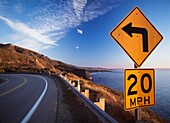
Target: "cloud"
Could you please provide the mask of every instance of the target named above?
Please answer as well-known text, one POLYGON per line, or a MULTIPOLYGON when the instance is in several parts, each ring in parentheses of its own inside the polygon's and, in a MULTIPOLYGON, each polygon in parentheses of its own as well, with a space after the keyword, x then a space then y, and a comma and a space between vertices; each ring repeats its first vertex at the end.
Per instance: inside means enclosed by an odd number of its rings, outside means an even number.
POLYGON ((73 7, 75 12, 79 19, 81 19, 82 15, 83 17, 83 12, 85 7, 87 3, 87 0, 73 0, 73 7))
MULTIPOLYGON (((33 23, 36 25, 42 25, 36 27, 40 27, 39 29, 44 31, 45 33, 50 35, 51 34, 54 36, 52 37, 56 37, 60 36, 61 37, 60 39, 65 36, 67 32, 69 32, 70 29, 75 28, 80 25, 84 23, 94 19, 104 14, 113 8, 118 4, 112 0, 100 0, 102 1, 96 0, 91 1, 85 0, 69 0, 65 1, 59 0, 58 2, 51 0, 46 0, 48 1, 44 1, 43 6, 40 6, 36 8, 32 14, 32 18, 36 18, 35 19, 33 23), (61 34, 62 35, 57 35, 57 34, 61 34)), ((77 32, 81 34, 81 31, 76 30, 79 31, 77 32)))
POLYGON ((4 3, 6 3, 4 1, 0 1, 0 9, 4 7, 4 3))
POLYGON ((79 29, 77 29, 77 33, 82 34, 83 34, 83 30, 79 29))
MULTIPOLYGON (((27 48, 30 48, 30 45, 32 46, 31 47, 33 47, 32 45, 35 44, 35 47, 37 47, 36 43, 37 45, 38 43, 40 48, 41 45, 40 44, 53 45, 57 46, 58 45, 54 43, 57 41, 51 39, 50 37, 41 33, 40 31, 29 27, 25 24, 20 22, 15 22, 4 17, 0 16, 0 19, 4 21, 8 26, 17 32, 15 36, 12 38, 16 39, 20 39, 22 41, 20 41, 16 44, 19 44, 23 46, 27 46, 27 48), (28 45, 23 45, 26 44, 28 45)), ((31 48, 32 49, 34 48, 32 48, 31 48)))
POLYGON ((18 46, 22 46, 22 47, 30 49, 35 51, 39 51, 38 52, 46 50, 50 48, 54 47, 54 45, 46 44, 40 42, 30 37, 23 35, 20 34, 20 33, 16 33, 10 36, 11 37, 10 39, 13 43, 14 44, 18 46))
POLYGON ((79 46, 76 46, 76 50, 80 49, 79 48, 79 46))
POLYGON ((47 44, 56 45, 54 40, 51 40, 50 37, 47 36, 40 33, 38 30, 34 29, 31 28, 24 24, 20 22, 15 22, 8 19, 4 17, 0 16, 0 19, 4 21, 9 27, 18 32, 25 35, 30 37, 40 42, 47 44))
MULTIPOLYGON (((76 28, 85 22, 88 22, 106 13, 117 5, 117 2, 114 2, 114 0, 67 0, 65 1, 61 0, 55 1, 57 0, 47 0, 39 1, 39 2, 30 0, 25 3, 20 1, 16 2, 16 6, 14 6, 17 12, 18 10, 20 15, 25 16, 22 18, 28 18, 27 23, 23 23, 23 21, 15 21, 5 17, 9 17, 12 18, 11 12, 10 14, 4 17, 5 16, 0 16, 0 19, 4 21, 8 26, 16 32, 13 36, 11 40, 17 44, 21 46, 23 45, 27 48, 29 48, 38 51, 47 49, 58 45, 59 44, 55 44, 60 40, 65 36, 66 36, 70 29, 76 28), (30 9, 30 4, 36 5, 37 6, 30 9), (29 12, 28 14, 28 10, 29 8, 29 12), (31 44, 28 43, 30 42, 31 44)), ((79 29, 77 29, 77 33, 82 34, 83 34, 83 30, 79 29)), ((0 6, 3 5, 0 1, 0 6)), ((10 3, 8 4, 4 4, 6 5, 10 5, 10 3)))
POLYGON ((70 0, 62 2, 59 0, 60 1, 56 3, 55 1, 49 0, 47 0, 49 1, 44 3, 45 6, 36 7, 38 8, 32 12, 33 17, 35 17, 36 21, 33 22, 37 23, 36 22, 40 24, 43 27, 41 28, 46 28, 46 31, 63 31, 63 30, 67 32, 68 29, 74 28, 83 23, 94 19, 104 14, 113 8, 116 7, 117 3, 112 0, 100 0, 102 1, 96 0, 91 1, 83 0, 70 0))
POLYGON ((20 3, 16 4, 14 6, 15 11, 18 12, 22 12, 22 7, 20 3))
POLYGON ((22 39, 22 40, 15 43, 14 44, 19 46, 23 46, 22 47, 30 49, 36 51, 42 51, 50 48, 51 46, 52 45, 47 45, 46 43, 46 45, 31 39, 27 38, 26 39, 22 39))
POLYGON ((84 17, 83 15, 84 19, 83 17, 84 22, 87 22, 96 18, 102 15, 103 15, 115 7, 117 7, 118 2, 117 4, 115 1, 111 0, 106 0, 108 1, 104 0, 99 1, 97 0, 93 0, 95 1, 90 1, 90 2, 86 7, 84 11, 84 17))

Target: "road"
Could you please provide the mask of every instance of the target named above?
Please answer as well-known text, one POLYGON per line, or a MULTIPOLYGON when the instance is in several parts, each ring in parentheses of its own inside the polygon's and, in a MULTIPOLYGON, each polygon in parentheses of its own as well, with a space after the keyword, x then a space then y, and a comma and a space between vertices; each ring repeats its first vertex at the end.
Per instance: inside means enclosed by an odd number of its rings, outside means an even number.
POLYGON ((39 75, 21 74, 0 74, 0 79, 4 79, 4 83, 0 85, 0 123, 23 123, 27 122, 34 123, 54 123, 56 119, 57 99, 58 99, 57 88, 55 83, 50 77, 46 76, 39 75))

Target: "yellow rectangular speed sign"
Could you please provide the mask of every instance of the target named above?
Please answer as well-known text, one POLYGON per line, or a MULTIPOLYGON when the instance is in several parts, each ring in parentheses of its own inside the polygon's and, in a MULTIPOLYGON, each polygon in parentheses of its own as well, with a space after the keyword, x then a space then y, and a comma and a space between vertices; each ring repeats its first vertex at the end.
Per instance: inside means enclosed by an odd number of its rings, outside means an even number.
POLYGON ((126 111, 127 110, 134 109, 138 107, 142 107, 151 106, 155 105, 155 78, 154 69, 126 69, 124 73, 124 91, 125 101, 124 106, 126 111))

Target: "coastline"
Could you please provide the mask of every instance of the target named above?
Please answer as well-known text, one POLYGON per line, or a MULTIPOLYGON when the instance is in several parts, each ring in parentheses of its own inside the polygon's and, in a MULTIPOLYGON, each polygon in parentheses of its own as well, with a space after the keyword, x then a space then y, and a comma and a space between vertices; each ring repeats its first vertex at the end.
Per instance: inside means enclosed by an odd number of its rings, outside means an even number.
MULTIPOLYGON (((99 97, 104 97, 106 100, 106 112, 111 116, 117 120, 119 122, 128 122, 135 123, 135 114, 134 110, 129 111, 125 111, 124 108, 124 97, 123 93, 108 87, 100 84, 96 84, 96 83, 90 80, 87 80, 81 77, 79 77, 71 73, 67 73, 67 78, 68 78, 73 81, 77 81, 80 80, 81 88, 81 90, 89 89, 90 91, 90 100, 94 101, 98 101, 99 97)), ((148 108, 142 108, 141 113, 142 120, 146 122, 155 123, 167 123, 167 121, 159 116, 154 112, 152 111, 148 108)))

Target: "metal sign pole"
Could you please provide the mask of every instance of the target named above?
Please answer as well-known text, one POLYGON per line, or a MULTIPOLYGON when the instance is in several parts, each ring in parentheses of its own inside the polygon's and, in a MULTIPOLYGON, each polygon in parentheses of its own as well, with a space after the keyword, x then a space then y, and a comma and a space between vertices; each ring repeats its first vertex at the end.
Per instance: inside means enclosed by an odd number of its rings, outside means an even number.
MULTIPOLYGON (((136 108, 138 109, 135 109, 135 119, 137 123, 140 119, 140 108, 136 108)), ((134 63, 134 68, 139 68, 135 65, 134 63)))
POLYGON ((138 109, 135 109, 135 119, 137 123, 138 120, 138 109))

